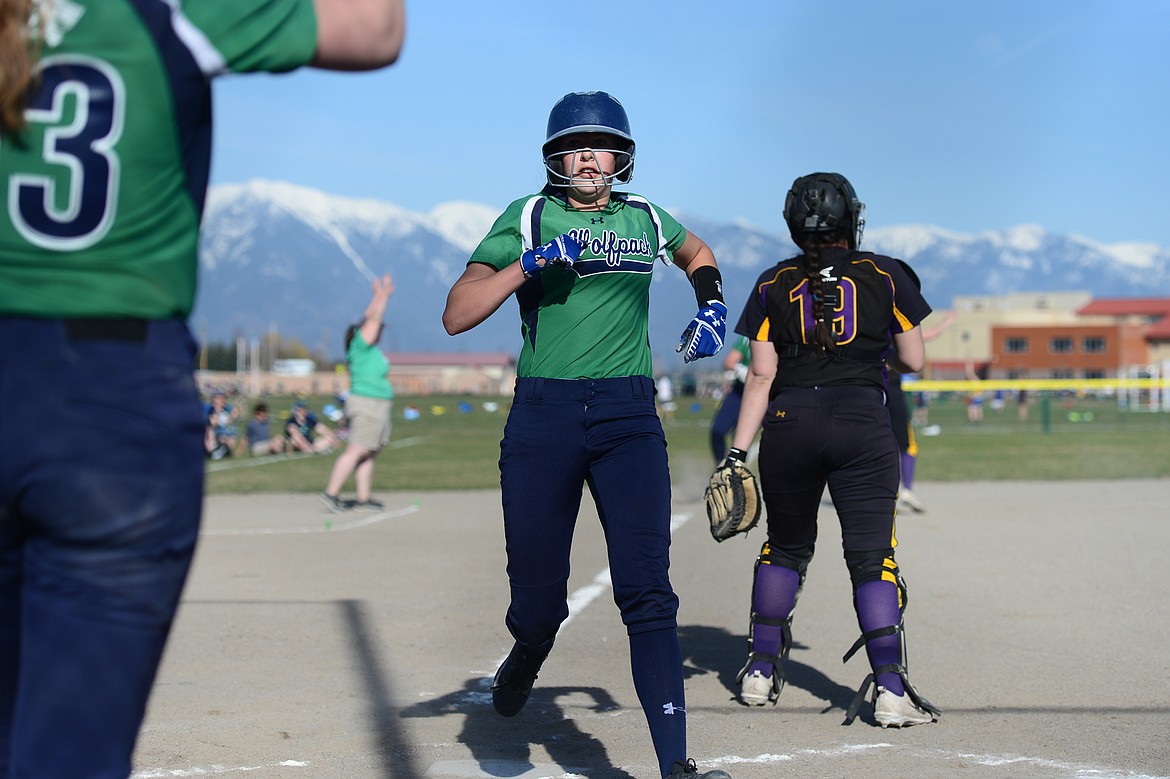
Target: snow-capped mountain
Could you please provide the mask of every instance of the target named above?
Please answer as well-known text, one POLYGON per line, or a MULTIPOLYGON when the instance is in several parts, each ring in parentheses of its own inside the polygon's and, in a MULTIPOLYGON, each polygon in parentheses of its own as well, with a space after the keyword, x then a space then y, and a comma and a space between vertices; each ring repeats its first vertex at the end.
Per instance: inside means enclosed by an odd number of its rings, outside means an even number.
MULTIPOLYGON (((273 329, 334 357, 341 355, 345 325, 358 320, 368 302, 372 275, 390 271, 396 284, 382 346, 391 351, 518 351, 520 323, 512 301, 476 329, 452 338, 442 329, 441 314, 449 288, 465 267, 466 259, 500 211, 477 203, 450 202, 422 215, 382 201, 344 198, 283 182, 255 181, 211 188, 208 196, 201 247, 200 288, 192 323, 200 337, 219 342, 260 337, 273 329)), ((915 268, 935 309, 950 308, 954 296, 1017 292, 1086 290, 1098 297, 1170 295, 1170 249, 1146 244, 1101 244, 1080 236, 1051 234, 1030 225, 972 235, 950 232, 937 227, 917 225, 866 229, 863 248, 904 259, 915 268)), ((710 245, 719 260, 733 321, 759 272, 796 251, 788 237, 740 222, 718 223, 678 211, 675 216, 710 245)), ((660 265, 652 288, 651 341, 657 362, 672 366, 677 338, 695 312, 695 300, 683 273, 660 265)))

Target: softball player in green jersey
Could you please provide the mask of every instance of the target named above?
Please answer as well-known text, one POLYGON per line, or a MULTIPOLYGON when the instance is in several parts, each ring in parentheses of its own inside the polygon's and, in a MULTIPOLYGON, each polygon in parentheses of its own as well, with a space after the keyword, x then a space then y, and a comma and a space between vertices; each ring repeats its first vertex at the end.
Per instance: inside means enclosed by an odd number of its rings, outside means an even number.
POLYGON ((212 78, 230 72, 287 71, 304 65, 366 71, 396 60, 405 28, 401 0, 0 0, 0 317, 0 429, 23 444, 0 453, 0 777, 75 779, 128 777, 138 729, 195 546, 202 504, 204 419, 193 375, 195 346, 186 325, 196 286, 198 228, 209 174, 212 78))
MULTIPOLYGON (((585 484, 594 498, 607 539, 613 594, 628 632, 634 682, 663 776, 700 776, 687 756, 682 661, 676 622, 678 602, 668 577, 671 499, 665 436, 655 407, 648 330, 649 291, 655 262, 672 263, 687 273, 695 289, 699 310, 677 347, 687 362, 717 353, 722 346, 726 313, 716 261, 709 247, 656 205, 637 195, 612 191, 614 184, 629 182, 636 151, 624 107, 604 91, 566 94, 551 110, 544 153, 548 184, 541 192, 511 203, 475 250, 448 298, 443 324, 451 335, 475 328, 514 294, 518 303, 523 337, 515 395, 501 444, 500 471, 511 600, 505 622, 516 642, 493 681, 493 705, 503 717, 519 713, 568 613, 566 598, 572 537, 585 484)), ((702 773, 708 779, 728 779, 724 771, 702 773)))

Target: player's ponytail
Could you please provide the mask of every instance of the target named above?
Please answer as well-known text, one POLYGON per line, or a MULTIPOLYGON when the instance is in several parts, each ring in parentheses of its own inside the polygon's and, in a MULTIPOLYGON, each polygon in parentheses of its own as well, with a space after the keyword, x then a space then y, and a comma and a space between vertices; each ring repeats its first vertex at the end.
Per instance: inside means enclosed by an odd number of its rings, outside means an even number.
POLYGON ((836 351, 837 345, 830 320, 833 311, 826 309, 826 301, 822 276, 820 272, 820 252, 825 244, 818 241, 808 241, 803 244, 806 273, 813 306, 813 318, 815 325, 813 344, 819 353, 832 352, 836 351))
POLYGON ((24 111, 29 90, 33 82, 39 50, 39 42, 29 41, 29 22, 32 0, 0 0, 0 134, 14 135, 24 129, 24 111))

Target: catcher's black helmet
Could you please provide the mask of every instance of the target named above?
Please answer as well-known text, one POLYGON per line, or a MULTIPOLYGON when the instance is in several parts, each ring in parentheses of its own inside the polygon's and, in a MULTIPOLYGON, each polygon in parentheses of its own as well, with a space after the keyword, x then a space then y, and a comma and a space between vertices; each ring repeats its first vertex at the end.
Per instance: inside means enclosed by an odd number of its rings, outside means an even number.
POLYGON ((576 133, 601 133, 611 136, 615 142, 610 150, 617 154, 617 169, 613 177, 617 182, 626 183, 631 179, 635 153, 635 144, 625 109, 617 99, 604 91, 589 91, 566 94, 553 106, 548 119, 546 140, 542 147, 549 183, 555 186, 565 186, 570 182, 563 172, 559 156, 553 152, 553 142, 564 136, 576 133))
POLYGON ((819 172, 802 176, 796 179, 787 195, 784 210, 784 217, 794 241, 800 244, 802 236, 843 230, 847 232, 853 249, 859 246, 864 226, 864 204, 860 202, 854 189, 848 180, 840 174, 819 172))

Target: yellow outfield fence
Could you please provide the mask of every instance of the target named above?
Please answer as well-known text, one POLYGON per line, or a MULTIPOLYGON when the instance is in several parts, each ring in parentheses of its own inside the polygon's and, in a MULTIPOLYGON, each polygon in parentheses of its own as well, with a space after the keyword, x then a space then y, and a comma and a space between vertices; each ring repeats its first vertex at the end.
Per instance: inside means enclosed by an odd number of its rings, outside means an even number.
POLYGON ((1142 390, 1161 390, 1170 392, 1170 376, 1159 378, 1037 379, 940 380, 918 379, 902 381, 904 390, 914 392, 960 392, 965 393, 1000 390, 1057 391, 1087 391, 1107 393, 1115 391, 1142 390))

